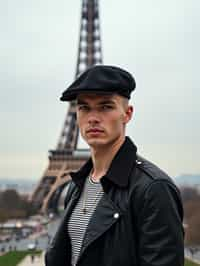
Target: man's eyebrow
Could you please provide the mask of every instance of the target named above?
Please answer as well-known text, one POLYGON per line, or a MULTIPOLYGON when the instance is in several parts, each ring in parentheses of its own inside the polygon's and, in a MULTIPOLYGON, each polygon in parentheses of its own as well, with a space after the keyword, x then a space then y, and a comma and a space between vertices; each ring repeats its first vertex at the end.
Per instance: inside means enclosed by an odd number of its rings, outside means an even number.
MULTIPOLYGON (((104 100, 100 101, 97 103, 98 105, 109 104, 115 104, 115 101, 111 100, 104 100)), ((86 101, 79 99, 77 101, 78 106, 79 105, 87 105, 90 104, 86 101)))
POLYGON ((89 104, 83 100, 78 99, 77 102, 78 105, 84 105, 82 104, 86 105, 89 104))
POLYGON ((115 104, 115 101, 111 100, 103 100, 98 103, 99 104, 115 104))

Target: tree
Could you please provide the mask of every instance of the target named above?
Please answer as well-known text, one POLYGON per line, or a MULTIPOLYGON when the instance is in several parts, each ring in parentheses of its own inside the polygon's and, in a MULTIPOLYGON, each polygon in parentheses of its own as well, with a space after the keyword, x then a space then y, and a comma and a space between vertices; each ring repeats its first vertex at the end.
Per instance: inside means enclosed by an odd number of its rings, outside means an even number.
POLYGON ((0 222, 4 222, 9 219, 16 218, 25 218, 35 213, 34 208, 32 208, 32 206, 30 202, 20 196, 16 191, 12 189, 9 189, 2 192, 0 192, 0 222))
POLYGON ((200 196, 198 191, 194 188, 184 187, 181 192, 183 201, 185 223, 187 224, 185 237, 185 241, 187 245, 200 245, 200 229, 199 231, 200 225, 200 212, 199 214, 200 206, 200 196))

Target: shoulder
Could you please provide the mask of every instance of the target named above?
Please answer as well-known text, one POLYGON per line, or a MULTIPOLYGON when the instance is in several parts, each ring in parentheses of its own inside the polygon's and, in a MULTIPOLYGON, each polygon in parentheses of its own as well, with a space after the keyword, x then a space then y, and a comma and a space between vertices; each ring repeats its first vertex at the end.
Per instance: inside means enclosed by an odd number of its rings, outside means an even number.
POLYGON ((142 189, 143 188, 145 190, 150 186, 151 186, 156 183, 161 183, 166 184, 170 186, 174 187, 175 190, 179 191, 171 177, 165 172, 156 165, 153 163, 142 157, 138 155, 137 158, 136 162, 135 177, 136 180, 134 181, 138 182, 142 189))
POLYGON ((143 174, 148 176, 150 181, 162 180, 165 181, 172 183, 174 183, 170 176, 156 165, 153 163, 144 158, 144 157, 137 155, 137 159, 136 164, 138 169, 143 172, 143 174))
POLYGON ((151 162, 140 156, 137 156, 137 158, 135 170, 132 174, 131 181, 131 198, 134 199, 137 209, 143 207, 145 202, 148 204, 151 202, 158 204, 159 203, 167 204, 167 202, 177 205, 182 217, 182 202, 180 192, 178 188, 170 176, 157 166, 151 162))

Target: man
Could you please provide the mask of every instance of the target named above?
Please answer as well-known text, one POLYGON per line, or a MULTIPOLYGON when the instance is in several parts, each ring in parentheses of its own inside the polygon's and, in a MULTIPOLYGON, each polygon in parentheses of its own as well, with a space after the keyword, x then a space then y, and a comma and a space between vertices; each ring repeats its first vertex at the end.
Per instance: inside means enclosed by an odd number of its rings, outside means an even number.
POLYGON ((130 94, 135 88, 135 81, 131 74, 120 68, 111 66, 99 65, 89 69, 79 76, 63 94, 61 98, 62 101, 76 100, 77 120, 81 134, 90 147, 91 151, 91 158, 77 173, 71 173, 72 181, 65 201, 66 205, 64 216, 56 234, 46 254, 46 266, 159 266, 184 266, 184 258, 183 230, 182 226, 183 212, 179 191, 169 177, 155 165, 137 155, 136 145, 125 135, 126 125, 132 119, 133 108, 129 103, 130 94))

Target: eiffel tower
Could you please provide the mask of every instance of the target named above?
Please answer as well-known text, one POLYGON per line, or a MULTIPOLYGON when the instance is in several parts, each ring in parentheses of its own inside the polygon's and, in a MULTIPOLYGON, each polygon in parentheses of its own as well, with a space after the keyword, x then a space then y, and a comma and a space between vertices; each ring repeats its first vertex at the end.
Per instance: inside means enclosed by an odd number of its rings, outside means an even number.
MULTIPOLYGON (((89 149, 78 149, 79 132, 76 121, 75 102, 70 102, 65 119, 63 128, 60 135, 56 149, 49 151, 49 164, 42 177, 31 198, 34 207, 44 213, 51 211, 56 212, 59 199, 62 192, 66 185, 70 180, 69 172, 78 169, 89 157, 89 149)), ((102 55, 100 31, 99 11, 98 0, 82 0, 80 33, 76 71, 76 77, 90 66, 98 64, 102 64, 102 55)))

